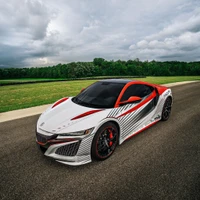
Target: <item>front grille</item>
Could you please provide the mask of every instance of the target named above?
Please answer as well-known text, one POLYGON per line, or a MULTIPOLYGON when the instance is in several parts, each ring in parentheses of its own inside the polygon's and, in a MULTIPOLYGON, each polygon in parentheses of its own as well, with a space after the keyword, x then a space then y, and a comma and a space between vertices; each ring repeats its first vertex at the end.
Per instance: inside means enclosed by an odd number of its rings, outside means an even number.
POLYGON ((45 144, 48 140, 54 139, 58 136, 56 135, 48 136, 42 135, 36 132, 36 135, 37 141, 45 144))
POLYGON ((59 155, 68 156, 75 156, 77 152, 80 145, 80 142, 75 142, 77 143, 73 143, 63 146, 59 147, 56 151, 55 153, 59 155))

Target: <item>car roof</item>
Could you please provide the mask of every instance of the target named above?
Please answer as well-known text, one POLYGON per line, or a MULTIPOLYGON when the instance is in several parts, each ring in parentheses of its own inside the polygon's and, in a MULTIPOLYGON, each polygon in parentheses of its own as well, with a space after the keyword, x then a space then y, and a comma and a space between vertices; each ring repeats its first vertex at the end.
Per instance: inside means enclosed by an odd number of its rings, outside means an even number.
POLYGON ((100 80, 100 82, 104 82, 115 83, 121 83, 126 84, 133 81, 134 80, 122 79, 103 79, 105 80, 100 80))

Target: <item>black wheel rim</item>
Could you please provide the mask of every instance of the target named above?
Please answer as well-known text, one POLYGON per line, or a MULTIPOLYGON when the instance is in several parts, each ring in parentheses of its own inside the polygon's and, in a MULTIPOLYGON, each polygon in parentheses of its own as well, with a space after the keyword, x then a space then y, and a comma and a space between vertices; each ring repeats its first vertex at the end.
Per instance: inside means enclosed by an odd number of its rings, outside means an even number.
POLYGON ((168 98, 165 103, 163 110, 163 117, 165 120, 169 118, 171 111, 171 106, 172 102, 170 98, 168 98))
POLYGON ((116 147, 118 139, 118 135, 116 130, 112 127, 106 127, 99 135, 97 142, 96 149, 97 155, 101 158, 106 158, 110 156, 112 154, 116 147))

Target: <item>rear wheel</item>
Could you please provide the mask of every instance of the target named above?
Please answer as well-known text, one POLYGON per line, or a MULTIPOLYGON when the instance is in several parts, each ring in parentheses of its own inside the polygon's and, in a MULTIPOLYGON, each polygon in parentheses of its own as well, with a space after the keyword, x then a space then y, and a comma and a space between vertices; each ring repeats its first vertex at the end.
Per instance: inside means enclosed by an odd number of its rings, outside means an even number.
POLYGON ((169 118, 171 112, 172 102, 172 98, 171 97, 167 97, 167 98, 164 104, 162 112, 162 121, 167 121, 169 118))
POLYGON ((106 123, 100 127, 95 136, 92 145, 92 157, 97 160, 104 160, 111 156, 115 149, 118 143, 119 134, 116 125, 110 122, 108 122, 106 123))

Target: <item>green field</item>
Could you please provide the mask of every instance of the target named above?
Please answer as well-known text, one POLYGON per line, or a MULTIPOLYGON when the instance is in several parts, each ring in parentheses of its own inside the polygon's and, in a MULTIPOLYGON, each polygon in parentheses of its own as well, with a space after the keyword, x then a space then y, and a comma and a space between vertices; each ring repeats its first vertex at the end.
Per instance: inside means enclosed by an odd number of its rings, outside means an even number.
MULTIPOLYGON (((75 81, 54 82, 44 83, 24 84, 20 85, 0 86, 0 112, 2 112, 25 108, 46 104, 52 103, 57 100, 63 97, 73 96, 79 93, 81 89, 86 87, 97 80, 77 80, 75 81)), ((186 81, 196 80, 200 80, 200 76, 181 76, 177 77, 157 77, 137 78, 137 80, 146 81, 151 83, 162 84, 175 82, 186 81)))

